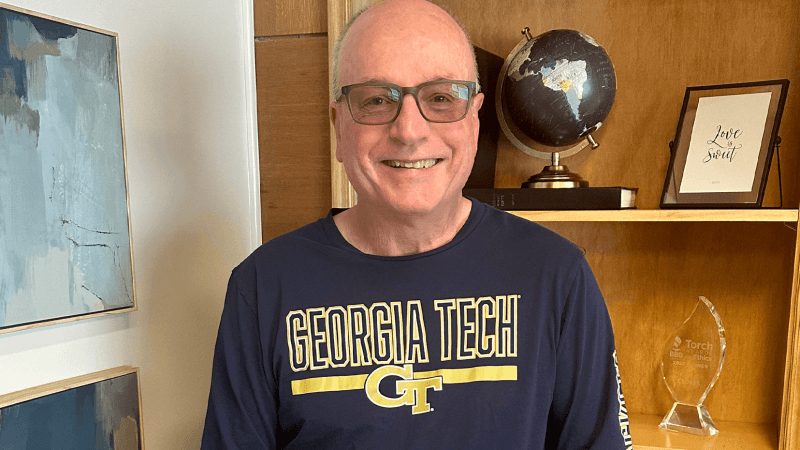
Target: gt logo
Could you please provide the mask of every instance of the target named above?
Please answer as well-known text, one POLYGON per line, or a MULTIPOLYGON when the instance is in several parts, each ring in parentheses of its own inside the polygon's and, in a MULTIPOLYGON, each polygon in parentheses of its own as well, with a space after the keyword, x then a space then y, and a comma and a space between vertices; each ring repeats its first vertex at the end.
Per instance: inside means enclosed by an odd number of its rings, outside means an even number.
POLYGON ((433 411, 426 399, 429 387, 439 392, 442 388, 442 377, 438 376, 430 378, 414 379, 413 365, 407 364, 402 367, 390 365, 381 367, 372 372, 367 378, 365 384, 365 390, 368 398, 375 404, 382 407, 391 408, 407 405, 412 405, 412 414, 419 414, 433 411), (402 378, 396 382, 396 394, 400 397, 388 397, 383 395, 379 389, 381 382, 390 376, 402 378))

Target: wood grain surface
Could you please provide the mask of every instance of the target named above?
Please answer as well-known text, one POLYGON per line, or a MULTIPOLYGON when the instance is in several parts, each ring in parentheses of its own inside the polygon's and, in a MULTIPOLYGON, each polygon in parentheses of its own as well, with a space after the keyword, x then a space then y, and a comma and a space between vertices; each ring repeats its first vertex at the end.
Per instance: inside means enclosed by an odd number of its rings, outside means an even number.
POLYGON ((664 416, 660 415, 647 415, 635 414, 630 417, 633 442, 633 450, 658 450, 662 449, 681 450, 771 450, 778 448, 778 441, 776 425, 739 422, 714 421, 720 431, 718 435, 710 437, 695 436, 683 433, 662 430, 657 427, 664 416))
POLYGON ((660 375, 660 357, 667 340, 691 313, 701 294, 715 305, 726 328, 727 352, 722 374, 707 398, 706 405, 714 419, 738 422, 777 423, 780 419, 789 315, 795 232, 781 223, 544 223, 567 238, 584 251, 606 300, 614 327, 620 369, 629 412, 634 413, 664 415, 673 403, 660 375))
POLYGON ((270 40, 256 43, 256 70, 263 239, 267 240, 311 222, 327 214, 331 204, 330 178, 329 133, 327 82, 327 37, 302 37, 270 40))
POLYGON ((789 331, 787 337, 787 347, 786 366, 784 382, 784 392, 781 425, 781 435, 782 449, 800 448, 800 308, 800 235, 799 233, 795 244, 794 265, 792 280, 791 309, 789 319, 789 331))
POLYGON ((253 0, 255 37, 263 37, 323 33, 327 33, 327 0, 253 0))

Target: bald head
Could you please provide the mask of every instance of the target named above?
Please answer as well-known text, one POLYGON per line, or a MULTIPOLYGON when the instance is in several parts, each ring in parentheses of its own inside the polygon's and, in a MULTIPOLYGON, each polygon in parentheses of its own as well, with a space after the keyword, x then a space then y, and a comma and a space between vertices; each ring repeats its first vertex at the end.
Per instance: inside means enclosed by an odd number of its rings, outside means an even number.
MULTIPOLYGON (((341 86, 368 80, 369 74, 359 74, 358 63, 369 57, 375 64, 379 64, 374 55, 380 55, 387 60, 401 58, 417 60, 434 60, 442 56, 456 54, 457 65, 468 67, 467 75, 455 78, 478 82, 476 61, 473 49, 465 30, 448 12, 429 2, 422 0, 390 0, 384 3, 363 10, 350 19, 338 37, 334 46, 331 79, 331 97, 336 100, 340 98, 341 86)), ((453 67, 453 72, 460 72, 461 67, 453 67)))

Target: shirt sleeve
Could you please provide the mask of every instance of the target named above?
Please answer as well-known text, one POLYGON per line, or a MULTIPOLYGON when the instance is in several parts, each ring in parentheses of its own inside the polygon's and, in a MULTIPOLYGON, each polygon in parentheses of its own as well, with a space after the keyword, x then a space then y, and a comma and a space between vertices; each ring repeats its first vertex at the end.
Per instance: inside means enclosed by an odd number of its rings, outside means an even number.
POLYGON ((617 365, 613 332, 606 305, 595 279, 587 263, 583 259, 570 290, 564 309, 557 351, 556 383, 549 421, 545 448, 564 450, 581 449, 632 449, 627 412, 617 365))
MULTIPOLYGON (((276 438, 277 418, 275 393, 265 373, 257 313, 240 289, 235 270, 229 282, 215 348, 212 376, 207 412, 201 446, 205 450, 255 450, 276 448, 276 438)), ((254 301, 254 294, 250 300, 254 301)))

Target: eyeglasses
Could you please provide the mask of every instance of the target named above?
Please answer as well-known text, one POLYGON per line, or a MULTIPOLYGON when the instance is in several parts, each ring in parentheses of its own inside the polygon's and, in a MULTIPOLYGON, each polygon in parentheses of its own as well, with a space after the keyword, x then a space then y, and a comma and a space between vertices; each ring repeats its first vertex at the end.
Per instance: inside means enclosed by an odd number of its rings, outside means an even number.
POLYGON ((387 83, 369 82, 350 85, 341 88, 342 95, 346 97, 349 110, 356 123, 368 125, 379 125, 391 123, 397 118, 402 107, 404 97, 409 94, 413 96, 422 116, 429 122, 442 123, 456 122, 464 118, 468 112, 471 101, 476 89, 476 83, 467 81, 438 80, 420 84, 415 87, 404 87, 387 83))

